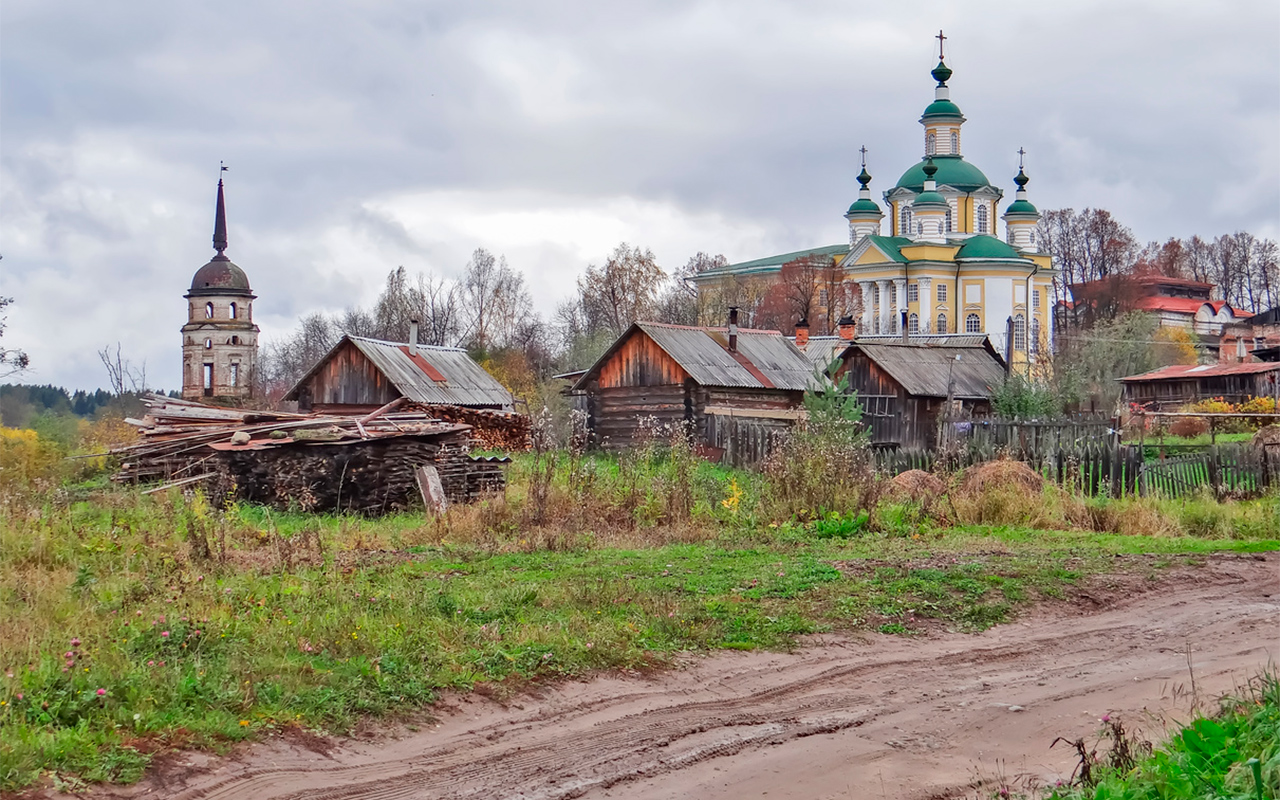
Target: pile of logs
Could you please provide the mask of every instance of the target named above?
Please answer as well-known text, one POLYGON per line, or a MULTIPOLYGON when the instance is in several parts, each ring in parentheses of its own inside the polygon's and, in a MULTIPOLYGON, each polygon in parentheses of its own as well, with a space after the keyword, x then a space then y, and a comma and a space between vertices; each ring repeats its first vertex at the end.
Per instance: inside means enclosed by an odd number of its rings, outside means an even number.
POLYGON ((524 452, 531 448, 531 421, 528 415, 511 412, 446 405, 412 403, 406 407, 431 415, 441 420, 471 426, 474 445, 480 449, 512 452, 524 452))
POLYGON ((365 416, 295 414, 223 408, 153 395, 143 398, 148 411, 142 420, 128 420, 139 429, 141 442, 112 450, 123 462, 115 480, 125 482, 164 481, 154 490, 196 484, 218 499, 236 499, 310 511, 349 511, 373 516, 423 505, 438 508, 445 502, 467 502, 488 491, 500 490, 504 484, 502 466, 508 459, 472 458, 473 432, 469 425, 445 420, 419 409, 402 410, 399 400, 365 416), (443 498, 429 497, 418 473, 432 472, 443 498))

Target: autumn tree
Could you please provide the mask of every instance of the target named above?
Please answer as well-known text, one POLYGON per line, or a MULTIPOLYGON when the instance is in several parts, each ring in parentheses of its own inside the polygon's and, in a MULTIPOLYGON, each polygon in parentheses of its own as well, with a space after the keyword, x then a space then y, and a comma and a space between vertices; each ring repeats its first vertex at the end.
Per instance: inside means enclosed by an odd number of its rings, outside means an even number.
POLYGON ((836 320, 850 310, 850 299, 846 296, 835 261, 829 256, 810 254, 783 264, 776 280, 772 281, 761 303, 758 315, 753 324, 758 327, 788 331, 801 319, 808 320, 815 335, 825 335, 834 330, 836 320))
POLYGON ((603 266, 588 265, 583 275, 578 278, 578 294, 587 333, 606 331, 616 338, 634 321, 653 318, 657 309, 657 301, 667 275, 658 265, 651 250, 632 247, 625 242, 618 245, 603 266))

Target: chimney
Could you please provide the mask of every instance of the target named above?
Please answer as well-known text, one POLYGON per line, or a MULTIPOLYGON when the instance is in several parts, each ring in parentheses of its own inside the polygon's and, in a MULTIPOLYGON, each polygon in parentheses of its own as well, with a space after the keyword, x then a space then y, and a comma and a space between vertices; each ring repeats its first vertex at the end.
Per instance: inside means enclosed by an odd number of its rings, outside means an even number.
POLYGON ((1014 323, 1011 316, 1007 318, 1005 344, 1004 350, 1005 362, 1005 373, 1007 378, 1011 374, 1013 351, 1014 323))
POLYGON ((1244 337, 1240 336, 1237 340, 1237 346, 1236 351, 1237 361, 1244 362, 1246 358, 1246 346, 1244 337))
POLYGON ((853 341, 855 334, 855 323, 850 315, 845 315, 838 320, 837 325, 837 331, 840 338, 846 341, 853 341))
POLYGON ((900 325, 902 333, 902 344, 909 344, 908 314, 905 310, 900 313, 900 325))
POLYGON ((408 346, 410 356, 416 356, 417 352, 419 325, 419 320, 415 319, 410 319, 410 330, 408 346))
POLYGON ((737 353, 738 329, 738 307, 729 307, 728 330, 728 337, 729 351, 737 353))
POLYGON ((795 342, 796 346, 803 349, 807 346, 809 337, 810 327, 806 318, 802 318, 795 324, 795 342))

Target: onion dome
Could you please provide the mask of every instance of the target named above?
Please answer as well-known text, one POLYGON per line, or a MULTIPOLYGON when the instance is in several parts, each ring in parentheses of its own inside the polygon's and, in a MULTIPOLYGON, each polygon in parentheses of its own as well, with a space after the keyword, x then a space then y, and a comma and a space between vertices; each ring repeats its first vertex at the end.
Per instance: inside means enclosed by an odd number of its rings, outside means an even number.
POLYGON ((856 178, 860 185, 859 198, 848 208, 847 215, 866 214, 878 215, 882 213, 880 207, 871 197, 869 186, 872 176, 868 173, 864 163, 861 172, 856 178))
POLYGON ((1017 187, 1015 200, 1005 211, 1006 216, 1012 214, 1021 214, 1038 215, 1038 210, 1027 198, 1026 184, 1031 180, 1025 174, 1024 169, 1020 167, 1018 175, 1013 179, 1017 187))
POLYGON ((218 184, 213 242, 216 255, 195 273, 187 297, 197 296, 226 295, 253 297, 248 278, 244 271, 225 256, 224 252, 228 245, 223 182, 221 178, 218 184))
POLYGON ((934 177, 938 169, 931 157, 926 159, 922 168, 925 178, 921 193, 916 196, 912 204, 913 209, 923 206, 937 205, 944 207, 948 206, 946 199, 936 191, 936 182, 934 177))

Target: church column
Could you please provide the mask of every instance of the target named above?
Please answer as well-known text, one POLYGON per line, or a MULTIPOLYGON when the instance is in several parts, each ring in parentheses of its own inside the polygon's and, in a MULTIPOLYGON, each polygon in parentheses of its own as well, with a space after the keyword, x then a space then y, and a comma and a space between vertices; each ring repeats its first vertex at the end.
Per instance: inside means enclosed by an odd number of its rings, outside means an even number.
POLYGON ((861 336, 873 333, 873 307, 871 293, 871 288, 872 282, 867 280, 862 280, 857 282, 861 294, 862 306, 861 322, 857 333, 861 336))
POLYGON ((890 317, 891 309, 888 301, 890 281, 885 279, 875 281, 878 289, 879 313, 879 328, 877 333, 886 334, 891 332, 890 325, 890 317))
POLYGON ((931 278, 923 277, 918 279, 919 301, 920 333, 932 333, 932 305, 933 297, 931 289, 931 278))
POLYGON ((904 279, 894 279, 893 282, 896 290, 893 317, 893 325, 892 332, 897 333, 901 333, 901 315, 907 308, 906 285, 907 281, 904 279))

